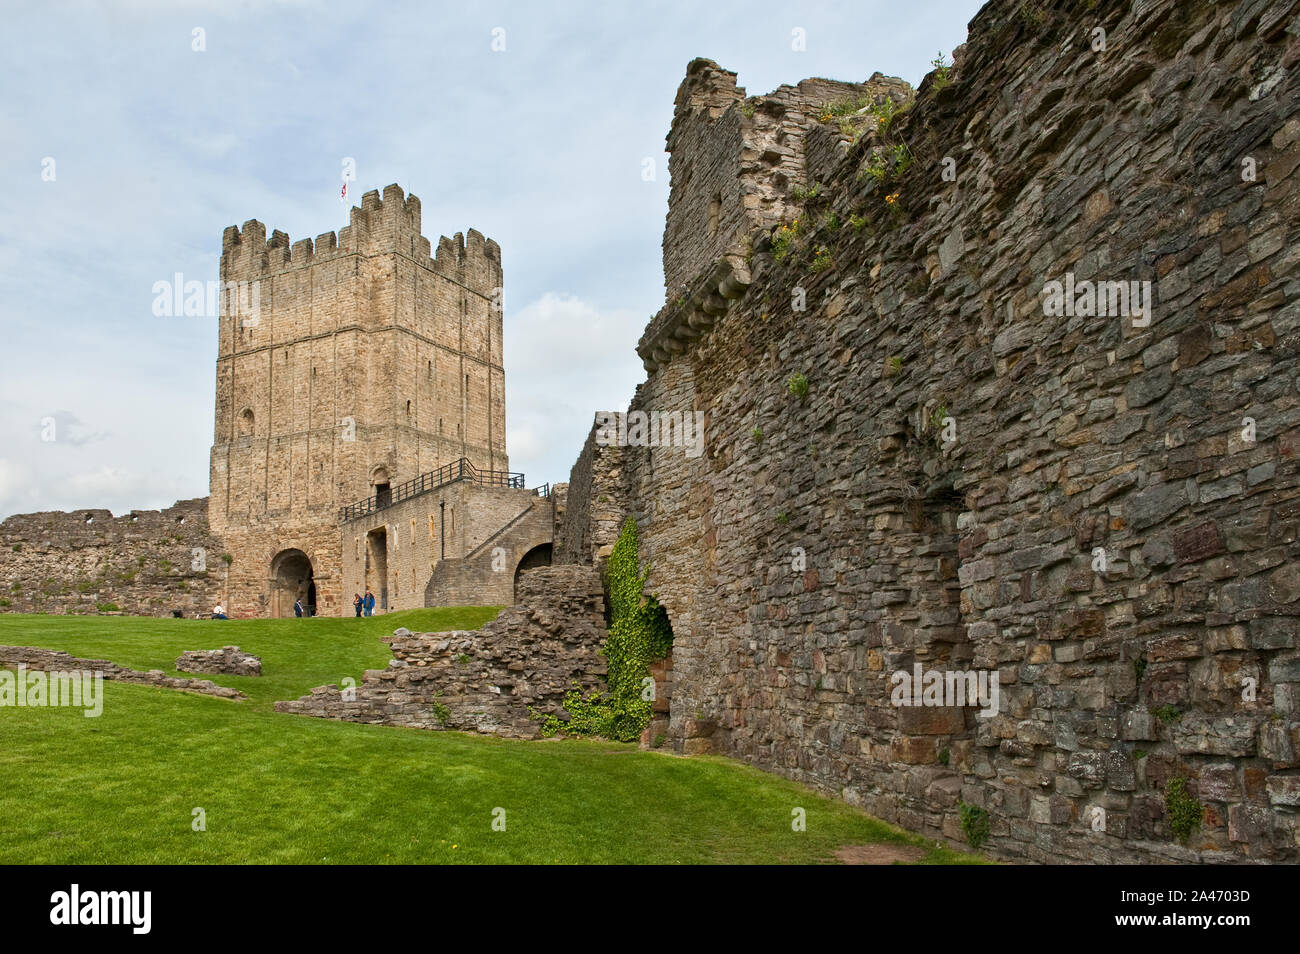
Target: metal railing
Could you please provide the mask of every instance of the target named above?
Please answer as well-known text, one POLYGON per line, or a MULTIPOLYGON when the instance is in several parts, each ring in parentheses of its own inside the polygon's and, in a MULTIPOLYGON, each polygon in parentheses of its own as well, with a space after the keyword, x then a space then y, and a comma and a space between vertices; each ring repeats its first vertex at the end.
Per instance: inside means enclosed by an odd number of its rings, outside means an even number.
POLYGON ((339 508, 339 521, 343 524, 460 480, 468 480, 488 486, 524 488, 524 474, 518 473, 477 469, 467 458, 462 458, 432 472, 428 472, 352 505, 339 508))

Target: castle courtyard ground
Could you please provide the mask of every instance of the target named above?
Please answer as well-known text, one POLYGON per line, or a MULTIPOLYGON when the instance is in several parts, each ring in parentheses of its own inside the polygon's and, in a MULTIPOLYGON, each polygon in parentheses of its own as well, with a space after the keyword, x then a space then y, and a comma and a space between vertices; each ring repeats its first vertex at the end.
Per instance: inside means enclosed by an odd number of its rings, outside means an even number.
POLYGON ((87 719, 79 708, 2 708, 0 719, 0 863, 194 863, 829 863, 904 859, 933 864, 977 862, 977 858, 940 848, 794 783, 720 757, 681 758, 617 743, 562 740, 527 742, 313 719, 271 712, 272 703, 386 664, 390 653, 380 638, 402 624, 412 629, 474 629, 496 615, 496 607, 419 610, 368 619, 214 621, 26 615, 0 616, 0 645, 35 645, 175 675, 174 660, 182 650, 233 643, 263 659, 262 677, 213 676, 214 682, 242 690, 249 698, 235 701, 145 686, 105 682, 102 716, 87 719))

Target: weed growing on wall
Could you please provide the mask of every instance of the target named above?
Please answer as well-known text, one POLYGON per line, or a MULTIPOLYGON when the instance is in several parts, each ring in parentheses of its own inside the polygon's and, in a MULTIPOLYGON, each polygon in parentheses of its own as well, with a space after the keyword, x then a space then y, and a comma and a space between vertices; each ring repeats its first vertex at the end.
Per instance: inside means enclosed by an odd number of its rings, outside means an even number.
POLYGON ((987 812, 978 806, 962 802, 959 805, 960 821, 961 827, 970 845, 977 850, 985 843, 989 835, 989 820, 987 812))
POLYGON ((1203 809, 1201 803, 1186 790, 1186 779, 1181 777, 1169 778, 1164 791, 1169 827, 1171 832, 1178 841, 1185 843, 1195 829, 1201 824, 1203 809))

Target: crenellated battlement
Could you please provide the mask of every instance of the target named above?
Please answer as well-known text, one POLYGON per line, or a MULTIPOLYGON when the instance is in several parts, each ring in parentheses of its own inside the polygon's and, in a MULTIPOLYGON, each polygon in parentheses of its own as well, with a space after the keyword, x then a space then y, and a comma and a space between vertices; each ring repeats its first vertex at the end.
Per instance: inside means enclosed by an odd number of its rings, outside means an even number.
POLYGON ((372 189, 362 196, 361 205, 350 208, 348 225, 337 231, 291 242, 288 234, 275 229, 268 238, 266 225, 253 218, 241 227, 231 226, 224 229, 220 267, 222 280, 254 280, 284 269, 308 266, 341 256, 357 254, 370 255, 393 251, 406 255, 424 267, 465 284, 486 295, 500 285, 501 254, 499 245, 475 230, 440 238, 436 247, 421 232, 421 201, 415 194, 405 195, 398 184, 390 184, 381 192, 372 189))

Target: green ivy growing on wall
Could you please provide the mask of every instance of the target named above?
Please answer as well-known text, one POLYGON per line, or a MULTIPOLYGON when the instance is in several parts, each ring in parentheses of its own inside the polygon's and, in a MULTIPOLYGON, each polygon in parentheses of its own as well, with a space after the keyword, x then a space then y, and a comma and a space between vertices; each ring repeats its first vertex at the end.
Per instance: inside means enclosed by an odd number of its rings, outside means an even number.
POLYGON ((672 645, 672 630, 665 610, 654 598, 643 595, 648 570, 641 568, 638 561, 638 534, 635 519, 628 517, 607 562, 605 585, 610 611, 609 637, 602 652, 607 661, 607 693, 594 692, 583 698, 577 690, 567 693, 563 706, 571 717, 567 722, 554 715, 546 716, 541 733, 547 737, 562 732, 572 736, 595 735, 621 741, 634 741, 651 721, 653 701, 643 697, 650 662, 667 657, 672 645))

